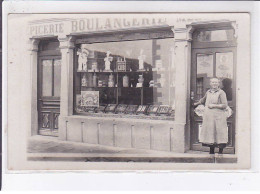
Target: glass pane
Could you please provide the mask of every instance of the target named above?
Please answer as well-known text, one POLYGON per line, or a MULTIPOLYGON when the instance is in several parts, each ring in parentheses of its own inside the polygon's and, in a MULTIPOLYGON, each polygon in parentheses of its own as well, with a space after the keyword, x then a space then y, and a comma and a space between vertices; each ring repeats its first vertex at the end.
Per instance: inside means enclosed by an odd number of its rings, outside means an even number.
POLYGON ((42 63, 42 96, 52 96, 52 60, 43 60, 42 63))
POLYGON ((232 52, 228 52, 226 53, 216 53, 216 76, 222 78, 228 78, 232 79, 233 77, 233 54, 232 52))
POLYGON ((212 31, 198 30, 193 33, 193 39, 200 42, 217 41, 222 41, 233 40, 233 36, 234 32, 233 29, 228 29, 230 30, 218 30, 212 31))
POLYGON ((209 83, 210 78, 213 77, 213 54, 197 54, 197 79, 196 84, 197 90, 196 88, 197 94, 197 99, 202 98, 206 91, 210 88, 209 83))
POLYGON ((55 59, 54 62, 54 96, 58 97, 60 96, 60 92, 61 78, 61 60, 59 60, 55 59))
POLYGON ((232 91, 233 73, 233 53, 231 52, 227 52, 225 53, 216 53, 216 76, 220 78, 222 80, 221 85, 222 89, 226 92, 228 102, 232 100, 232 91))
POLYGON ((170 38, 168 39, 140 40, 134 41, 114 42, 87 44, 82 44, 77 52, 77 75, 80 74, 81 90, 77 90, 78 94, 82 91, 99 91, 99 100, 100 104, 114 104, 137 105, 166 105, 173 108, 174 106, 175 87, 174 46, 174 40, 170 38), (89 73, 81 73, 85 71, 89 73))

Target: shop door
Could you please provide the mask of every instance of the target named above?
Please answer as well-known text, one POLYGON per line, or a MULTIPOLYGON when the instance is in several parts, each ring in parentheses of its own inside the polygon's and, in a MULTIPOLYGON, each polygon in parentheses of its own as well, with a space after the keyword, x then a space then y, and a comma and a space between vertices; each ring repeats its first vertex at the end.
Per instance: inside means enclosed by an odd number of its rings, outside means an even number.
MULTIPOLYGON (((213 48, 212 43, 211 47, 203 48, 203 45, 199 45, 196 49, 196 43, 192 48, 192 56, 191 60, 192 64, 191 69, 191 103, 196 102, 205 95, 206 91, 210 88, 209 82, 211 77, 217 77, 221 79, 221 83, 220 86, 226 93, 229 107, 233 110, 232 116, 227 119, 228 127, 228 146, 224 149, 224 153, 235 153, 235 109, 235 79, 236 47, 230 46, 232 47, 221 47, 213 48)), ((202 146, 199 142, 199 134, 201 129, 202 123, 202 116, 198 113, 194 113, 194 107, 191 106, 191 149, 199 151, 209 151, 209 148, 202 146)))
POLYGON ((39 58, 38 79, 38 114, 39 134, 41 135, 58 136, 58 131, 59 125, 58 120, 60 113, 60 96, 61 74, 61 63, 60 56, 47 56, 39 58))

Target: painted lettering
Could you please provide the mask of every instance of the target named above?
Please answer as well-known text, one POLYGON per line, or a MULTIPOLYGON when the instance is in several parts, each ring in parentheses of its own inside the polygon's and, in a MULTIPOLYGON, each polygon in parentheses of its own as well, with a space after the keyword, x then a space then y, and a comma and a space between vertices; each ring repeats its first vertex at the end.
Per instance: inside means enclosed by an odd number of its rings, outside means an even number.
POLYGON ((49 30, 50 34, 53 34, 54 32, 54 28, 53 24, 50 24, 49 26, 49 30))
POLYGON ((44 25, 44 34, 48 34, 48 26, 46 25, 44 25))
POLYGON ((115 19, 114 24, 114 28, 121 28, 122 27, 121 24, 121 19, 117 19, 119 18, 115 19))
POLYGON ((93 19, 89 20, 91 19, 87 19, 87 29, 89 30, 93 30, 94 26, 94 24, 92 23, 94 23, 93 19))
POLYGON ((78 29, 77 25, 77 21, 72 21, 71 24, 72 28, 72 32, 76 32, 78 29))
POLYGON ((124 28, 125 27, 129 27, 130 26, 130 22, 125 19, 123 19, 124 28))
POLYGON ((99 31, 97 30, 102 30, 103 28, 104 27, 99 25, 99 20, 100 19, 96 18, 96 30, 99 31))
POLYGON ((110 19, 106 19, 105 26, 106 29, 111 29, 111 26, 110 19))
POLYGON ((61 23, 59 25, 59 33, 63 33, 65 31, 63 29, 64 25, 65 24, 61 23))
POLYGON ((84 20, 80 20, 79 23, 79 29, 80 31, 84 31, 85 27, 85 21, 84 20))
POLYGON ((145 25, 149 25, 149 19, 147 18, 143 18, 142 21, 142 25, 145 26, 145 25))
MULTIPOLYGON (((150 18, 147 17, 143 18, 105 18, 107 19, 99 18, 90 18, 74 20, 69 22, 62 22, 56 23, 58 22, 44 24, 34 25, 30 26, 30 27, 29 31, 31 35, 43 35, 54 34, 65 33, 65 29, 65 25, 70 25, 66 29, 70 29, 71 30, 66 33, 76 32, 93 31, 97 31, 105 29, 108 30, 114 29, 127 28, 143 26, 149 26, 166 24, 166 18, 150 18)), ((177 21, 182 22, 186 20, 182 18, 177 18, 177 21)))
POLYGON ((133 26, 139 26, 139 21, 138 23, 137 19, 134 18, 133 21, 133 26))

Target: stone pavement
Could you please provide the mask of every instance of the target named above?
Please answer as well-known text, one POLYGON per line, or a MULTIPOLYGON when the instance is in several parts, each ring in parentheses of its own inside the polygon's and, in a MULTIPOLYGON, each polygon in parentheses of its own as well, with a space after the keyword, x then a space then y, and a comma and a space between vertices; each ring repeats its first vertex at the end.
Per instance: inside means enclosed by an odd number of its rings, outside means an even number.
POLYGON ((220 157, 217 155, 214 157, 210 156, 207 152, 201 152, 191 151, 187 153, 176 153, 161 151, 150 150, 146 150, 130 148, 123 148, 107 146, 90 144, 79 142, 60 141, 57 137, 44 136, 40 136, 36 135, 38 136, 33 136, 28 139, 28 144, 27 148, 28 156, 28 160, 39 161, 96 161, 106 161, 111 162, 115 161, 126 162, 164 162, 187 163, 233 163, 237 161, 235 155, 224 154, 224 155, 220 157))

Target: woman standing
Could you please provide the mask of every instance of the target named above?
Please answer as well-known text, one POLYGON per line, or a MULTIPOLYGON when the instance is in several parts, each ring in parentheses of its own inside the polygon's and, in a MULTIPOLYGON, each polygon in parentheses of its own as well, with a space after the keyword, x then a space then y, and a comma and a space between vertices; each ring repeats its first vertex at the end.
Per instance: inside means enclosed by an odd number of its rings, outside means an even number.
POLYGON ((219 147, 219 154, 223 154, 223 149, 225 148, 228 141, 227 117, 225 113, 225 110, 228 106, 225 92, 219 88, 220 82, 219 78, 211 78, 210 81, 210 89, 206 92, 205 96, 196 103, 194 103, 194 107, 200 104, 205 104, 205 110, 203 115, 203 119, 202 128, 199 136, 199 140, 203 146, 210 146, 210 154, 215 154, 215 147, 219 147))

